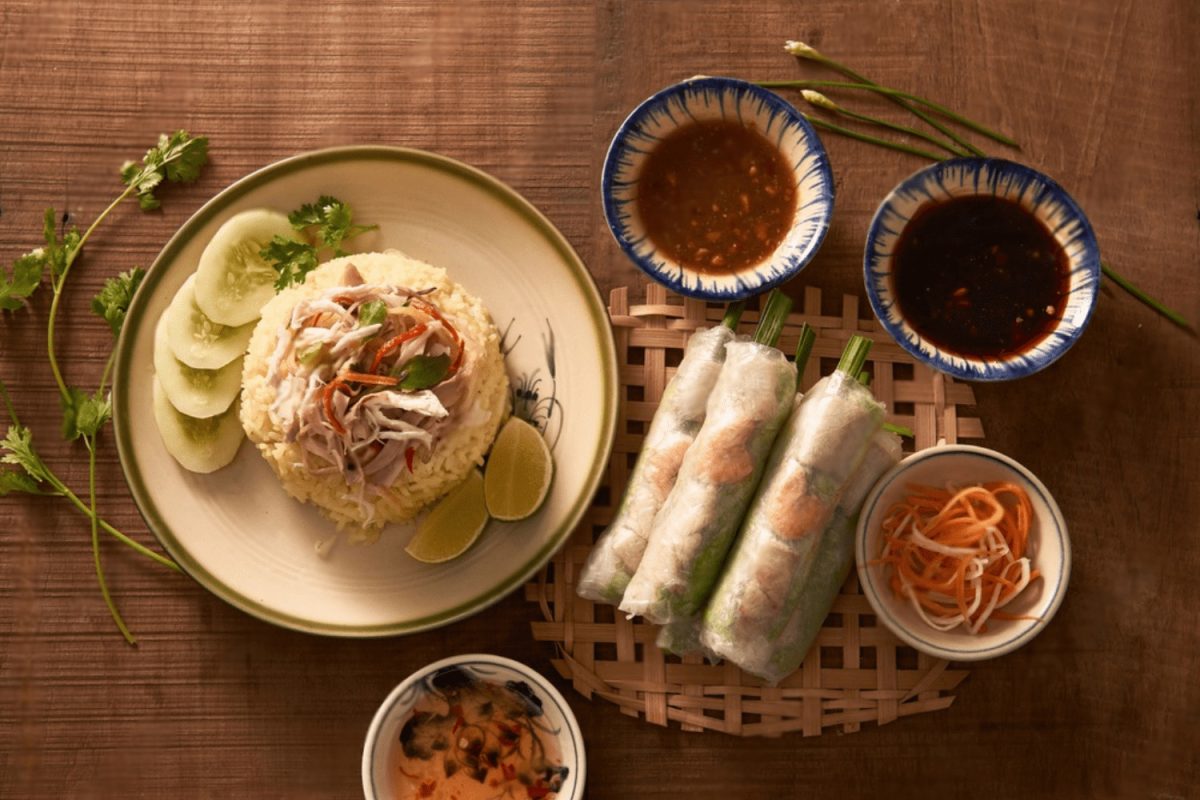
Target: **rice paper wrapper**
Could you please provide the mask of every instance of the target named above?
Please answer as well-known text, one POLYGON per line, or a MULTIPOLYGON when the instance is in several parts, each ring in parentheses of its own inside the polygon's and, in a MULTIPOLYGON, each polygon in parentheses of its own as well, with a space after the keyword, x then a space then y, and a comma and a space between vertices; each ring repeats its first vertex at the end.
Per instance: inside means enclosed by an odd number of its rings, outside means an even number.
MULTIPOLYGON (((872 439, 860 466, 847 485, 829 523, 818 536, 807 575, 799 581, 790 612, 773 620, 770 636, 761 640, 761 647, 740 632, 729 641, 742 649, 725 648, 724 655, 746 671, 759 676, 773 684, 778 682, 798 668, 814 643, 852 566, 854 557, 854 539, 858 515, 865 497, 881 476, 901 459, 901 441, 895 434, 880 430, 872 439)), ((709 646, 716 638, 706 626, 700 638, 709 646)))
POLYGON ((654 520, 642 561, 625 591, 620 610, 663 624, 698 614, 713 587, 746 508, 762 474, 770 448, 794 403, 796 368, 779 350, 752 342, 732 342, 726 347, 726 361, 708 402, 705 422, 683 461, 676 484, 654 520))
POLYGON ((862 384, 840 371, 819 381, 802 399, 774 445, 764 479, 755 495, 732 552, 706 610, 700 640, 713 651, 736 662, 762 663, 769 657, 790 615, 800 602, 823 532, 833 519, 844 492, 884 420, 884 408, 862 384))
POLYGON ((697 435, 704 420, 708 401, 725 360, 726 345, 738 337, 725 325, 695 332, 689 339, 685 352, 673 378, 665 388, 656 413, 645 436, 642 450, 628 481, 624 497, 615 519, 592 548, 577 584, 577 593, 584 598, 615 605, 619 603, 632 576, 641 561, 652 522, 674 485, 685 455, 697 435))

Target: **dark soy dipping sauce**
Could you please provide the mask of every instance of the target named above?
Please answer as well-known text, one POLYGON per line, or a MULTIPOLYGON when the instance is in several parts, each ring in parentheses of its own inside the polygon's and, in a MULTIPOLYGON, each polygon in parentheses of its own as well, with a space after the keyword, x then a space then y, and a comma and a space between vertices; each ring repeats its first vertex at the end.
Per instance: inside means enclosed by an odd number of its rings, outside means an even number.
POLYGON ((779 149, 760 132, 736 122, 717 120, 687 124, 668 135, 648 154, 639 177, 638 211, 650 239, 668 258, 704 274, 728 274, 761 262, 771 254, 790 231, 796 208, 796 189, 792 169, 779 149))
POLYGON ((1069 260, 1065 251, 1042 222, 1016 202, 988 195, 955 198, 920 208, 908 223, 893 251, 893 274, 896 296, 902 314, 920 335, 945 350, 972 357, 999 357, 1027 350, 1046 336, 1061 318, 1069 287, 1069 260))

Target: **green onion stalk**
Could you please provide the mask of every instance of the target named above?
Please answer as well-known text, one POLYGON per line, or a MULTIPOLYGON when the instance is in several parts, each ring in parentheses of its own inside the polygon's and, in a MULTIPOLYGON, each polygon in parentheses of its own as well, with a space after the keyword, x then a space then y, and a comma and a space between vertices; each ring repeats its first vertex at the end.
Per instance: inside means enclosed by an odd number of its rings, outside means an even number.
MULTIPOLYGON (((784 48, 788 53, 826 66, 848 77, 850 81, 804 80, 756 81, 757 85, 766 88, 798 88, 806 100, 817 107, 863 123, 879 126, 925 140, 955 155, 964 155, 963 150, 978 156, 986 156, 983 151, 967 142, 931 117, 926 110, 999 143, 1020 150, 1020 145, 1010 137, 924 97, 876 83, 802 42, 787 41, 784 48), (849 110, 830 99, 816 89, 834 89, 870 92, 885 97, 929 124, 952 140, 957 147, 916 129, 849 110)), ((945 160, 943 156, 900 142, 884 139, 845 127, 805 113, 804 118, 816 127, 877 146, 935 161, 945 160)), ((1196 330, 1183 315, 1150 296, 1112 268, 1107 262, 1101 262, 1102 273, 1136 299, 1176 325, 1194 334, 1196 330)))
POLYGON ((764 303, 759 322, 752 339, 758 343, 773 347, 781 334, 792 305, 792 299, 781 291, 777 289, 771 291, 764 303))

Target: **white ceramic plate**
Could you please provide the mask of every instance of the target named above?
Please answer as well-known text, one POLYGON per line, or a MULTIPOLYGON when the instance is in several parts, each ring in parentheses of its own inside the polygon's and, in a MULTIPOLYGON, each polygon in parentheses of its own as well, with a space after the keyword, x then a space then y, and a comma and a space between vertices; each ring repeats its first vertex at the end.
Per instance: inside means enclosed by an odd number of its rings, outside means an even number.
POLYGON ((277 162, 236 182, 207 203, 170 240, 150 270, 131 307, 119 342, 114 387, 114 416, 121 463, 135 499, 150 529, 187 572, 220 598, 266 621, 309 632, 347 636, 378 636, 417 631, 447 624, 488 606, 529 579, 565 541, 590 502, 606 462, 614 431, 617 387, 614 345, 605 310, 590 276, 563 236, 533 206, 495 178, 451 159, 419 151, 377 147, 353 147, 320 151, 277 162), (257 450, 245 442, 233 464, 208 476, 182 470, 163 447, 151 414, 152 342, 156 322, 180 285, 194 270, 204 245, 227 218, 242 210, 262 206, 288 211, 323 194, 331 194, 352 205, 357 223, 377 223, 380 228, 351 242, 359 252, 392 248, 447 269, 452 278, 483 299, 504 336, 515 411, 538 424, 553 447, 555 473, 547 502, 535 516, 518 523, 492 522, 472 549, 455 561, 436 566, 420 564, 403 552, 413 526, 389 526, 375 545, 355 545, 339 540, 323 558, 316 546, 333 538, 336 529, 313 509, 288 497, 257 450))

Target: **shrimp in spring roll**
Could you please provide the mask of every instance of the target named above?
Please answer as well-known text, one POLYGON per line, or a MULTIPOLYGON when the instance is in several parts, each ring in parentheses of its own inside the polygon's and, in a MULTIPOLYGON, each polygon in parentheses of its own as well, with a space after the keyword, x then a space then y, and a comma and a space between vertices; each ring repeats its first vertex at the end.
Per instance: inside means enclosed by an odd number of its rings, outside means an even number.
POLYGON ((738 663, 742 667, 774 684, 796 670, 811 649, 849 573, 854 560, 854 542, 858 515, 867 494, 882 475, 899 461, 901 456, 901 440, 895 433, 883 429, 875 434, 862 464, 844 492, 832 519, 821 535, 807 580, 803 584, 798 602, 773 642, 773 650, 765 661, 738 663))
POLYGON ((797 370, 784 354, 774 348, 791 303, 783 293, 773 292, 767 301, 753 342, 732 342, 726 346, 726 360, 707 405, 705 422, 683 461, 676 484, 654 520, 644 555, 624 594, 620 609, 630 615, 640 615, 652 622, 666 624, 693 616, 701 609, 716 580, 742 516, 758 482, 770 447, 792 407, 797 370))
MULTIPOLYGON (((663 626, 657 637, 657 643, 661 650, 680 655, 695 652, 702 652, 714 661, 719 660, 718 656, 705 648, 700 642, 701 622, 701 613, 677 619, 663 626)), ((804 323, 800 332, 794 362, 797 373, 796 394, 793 400, 793 409, 779 436, 784 437, 796 414, 796 408, 801 404, 802 396, 799 392, 800 380, 812 350, 816 336, 812 328, 804 323)), ((764 480, 770 480, 770 460, 764 476, 764 480)))
POLYGON ((824 532, 839 507, 841 497, 883 423, 884 408, 857 378, 870 346, 870 340, 856 336, 849 341, 836 372, 818 382, 805 396, 773 447, 765 478, 754 498, 721 578, 705 611, 700 640, 707 649, 756 673, 773 653, 786 623, 801 601, 824 532))
POLYGON ((661 398, 659 406, 646 434, 641 452, 628 481, 624 497, 616 517, 593 547, 577 583, 577 593, 584 598, 615 605, 620 602, 630 579, 640 563, 653 520, 674 485, 681 464, 704 420, 707 401, 724 362, 726 345, 735 339, 734 329, 742 311, 742 303, 729 307, 721 326, 695 332, 688 341, 684 356, 661 398))

